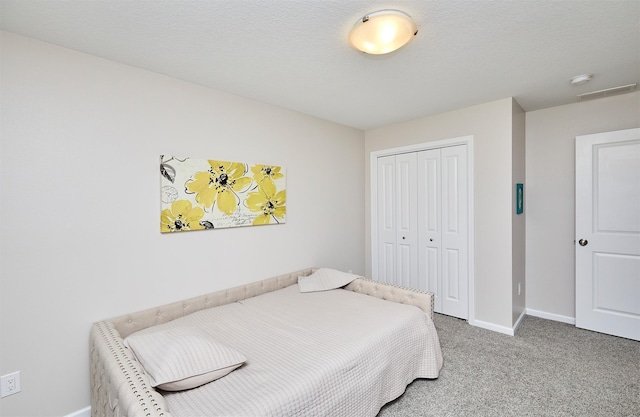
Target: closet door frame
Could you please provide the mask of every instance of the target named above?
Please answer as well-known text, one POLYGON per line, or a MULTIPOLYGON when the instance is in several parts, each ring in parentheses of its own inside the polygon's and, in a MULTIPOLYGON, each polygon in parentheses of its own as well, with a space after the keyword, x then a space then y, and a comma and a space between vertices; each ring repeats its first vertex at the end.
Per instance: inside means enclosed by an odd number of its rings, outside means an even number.
POLYGON ((468 309, 469 323, 473 325, 475 321, 475 298, 474 271, 475 267, 474 256, 474 183, 473 179, 474 165, 473 135, 454 138, 374 151, 370 152, 370 196, 371 222, 370 226, 371 238, 371 268, 373 280, 378 280, 378 271, 376 266, 378 261, 378 209, 378 193, 377 162, 379 157, 415 152, 461 145, 467 146, 468 206, 468 300, 469 304, 468 309))

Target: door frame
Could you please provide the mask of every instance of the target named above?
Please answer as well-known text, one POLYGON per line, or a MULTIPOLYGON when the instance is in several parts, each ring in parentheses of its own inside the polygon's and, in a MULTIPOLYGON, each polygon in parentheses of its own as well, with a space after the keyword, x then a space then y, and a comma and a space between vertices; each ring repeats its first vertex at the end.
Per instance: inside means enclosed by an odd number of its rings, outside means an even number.
POLYGON ((371 262, 372 280, 378 280, 377 268, 373 268, 377 261, 377 246, 378 242, 377 229, 377 161, 379 157, 455 146, 460 145, 466 145, 468 156, 467 160, 468 200, 468 302, 468 323, 475 326, 475 293, 474 276, 475 266, 474 247, 475 243, 474 234, 475 227, 474 220, 474 164, 473 135, 448 139, 374 151, 370 152, 370 210, 371 262))

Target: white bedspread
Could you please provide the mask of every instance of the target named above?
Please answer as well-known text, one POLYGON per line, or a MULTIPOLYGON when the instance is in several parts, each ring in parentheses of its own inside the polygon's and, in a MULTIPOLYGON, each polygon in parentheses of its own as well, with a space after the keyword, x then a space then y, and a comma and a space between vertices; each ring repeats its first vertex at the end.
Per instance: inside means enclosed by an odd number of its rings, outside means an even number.
POLYGON ((442 365, 442 356, 436 330, 430 318, 416 307, 386 301, 342 289, 302 294, 294 285, 281 290, 264 294, 244 301, 200 311, 161 326, 196 326, 205 328, 221 342, 243 353, 248 359, 244 365, 223 378, 191 390, 163 394, 173 415, 180 417, 247 416, 345 416, 354 417, 375 416, 383 405, 401 395, 409 383, 417 378, 436 378, 442 365))

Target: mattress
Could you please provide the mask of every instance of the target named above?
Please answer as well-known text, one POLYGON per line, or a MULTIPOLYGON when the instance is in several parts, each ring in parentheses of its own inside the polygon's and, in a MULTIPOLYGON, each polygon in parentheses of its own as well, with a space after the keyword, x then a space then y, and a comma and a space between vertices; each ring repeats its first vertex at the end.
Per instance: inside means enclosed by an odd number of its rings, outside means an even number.
POLYGON ((194 326, 207 332, 221 342, 245 355, 247 360, 241 367, 220 379, 190 390, 162 393, 172 414, 177 417, 234 416, 375 416, 383 405, 401 395, 409 383, 417 378, 437 378, 442 364, 442 356, 436 330, 430 318, 418 307, 386 301, 359 293, 340 289, 313 293, 300 293, 296 284, 288 287, 234 303, 196 312, 156 327, 194 326))

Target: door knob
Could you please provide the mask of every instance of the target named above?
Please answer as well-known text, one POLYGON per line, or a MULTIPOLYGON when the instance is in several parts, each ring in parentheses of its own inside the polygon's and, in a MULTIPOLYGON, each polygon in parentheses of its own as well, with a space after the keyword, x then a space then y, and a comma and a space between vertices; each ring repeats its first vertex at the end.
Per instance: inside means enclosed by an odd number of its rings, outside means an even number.
POLYGON ((581 239, 577 242, 582 246, 586 246, 588 244, 588 240, 584 239, 581 239))

